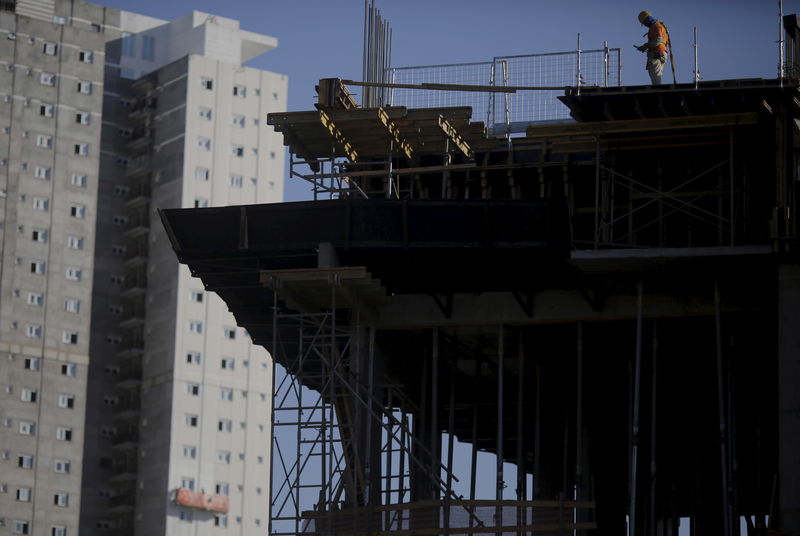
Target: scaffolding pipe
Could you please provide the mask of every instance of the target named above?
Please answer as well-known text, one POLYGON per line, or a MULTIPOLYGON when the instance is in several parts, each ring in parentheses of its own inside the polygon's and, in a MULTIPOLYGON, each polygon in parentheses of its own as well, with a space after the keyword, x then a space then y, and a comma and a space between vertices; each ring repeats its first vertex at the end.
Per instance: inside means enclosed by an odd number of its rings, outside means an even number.
POLYGON ((581 81, 581 51, 580 36, 580 32, 577 35, 577 56, 576 77, 576 81, 577 95, 580 95, 581 81))
POLYGON ((579 321, 577 323, 576 373, 576 406, 575 471, 574 498, 576 502, 582 500, 582 467, 583 445, 582 438, 583 416, 582 408, 583 384, 583 323, 579 321))
POLYGON ((640 280, 638 284, 637 295, 636 342, 635 353, 634 382, 632 436, 630 490, 629 536, 635 536, 637 500, 636 502, 637 488, 638 452, 639 434, 640 377, 641 373, 642 338, 643 306, 643 282, 640 280))
POLYGON ((657 501, 656 490, 657 469, 656 458, 657 452, 656 448, 657 430, 657 357, 658 345, 657 322, 654 318, 653 323, 652 346, 652 363, 651 386, 651 412, 650 467, 650 495, 649 530, 650 536, 657 536, 657 501))
POLYGON ((722 505, 723 509, 723 536, 731 536, 731 515, 728 488, 728 468, 726 443, 727 430, 725 410, 724 368, 722 342, 721 313, 721 301, 718 278, 714 278, 715 337, 718 407, 720 452, 722 505))
MULTIPOLYGON (((503 424, 504 416, 504 406, 503 402, 504 394, 504 328, 501 324, 498 329, 497 399, 497 452, 496 475, 496 500, 501 502, 503 498, 504 478, 503 470, 504 446, 504 428, 503 424)), ((496 513, 498 524, 501 520, 502 516, 502 510, 499 506, 496 513)))
MULTIPOLYGON (((432 458, 432 467, 436 467, 440 465, 439 461, 441 456, 440 445, 440 440, 441 434, 439 430, 438 419, 438 410, 439 406, 438 397, 438 380, 439 358, 439 327, 434 327, 432 331, 432 348, 431 371, 431 390, 430 413, 431 417, 430 426, 430 450, 432 458)), ((438 500, 438 490, 436 498, 438 500)))

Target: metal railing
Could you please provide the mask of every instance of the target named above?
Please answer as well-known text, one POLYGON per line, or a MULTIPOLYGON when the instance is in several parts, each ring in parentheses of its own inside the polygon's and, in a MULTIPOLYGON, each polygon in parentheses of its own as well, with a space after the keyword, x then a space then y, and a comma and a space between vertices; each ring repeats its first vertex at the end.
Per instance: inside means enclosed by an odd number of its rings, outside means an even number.
MULTIPOLYGON (((494 57, 491 61, 451 64, 391 68, 387 79, 394 84, 416 84, 429 83, 469 85, 544 87, 621 86, 621 50, 604 45, 602 49, 494 57)), ((414 108, 469 106, 473 109, 472 121, 484 121, 492 134, 506 134, 523 132, 525 126, 536 123, 569 120, 569 110, 556 98, 564 93, 562 89, 526 91, 522 90, 511 93, 498 93, 452 90, 436 90, 396 88, 389 91, 389 104, 414 108)))

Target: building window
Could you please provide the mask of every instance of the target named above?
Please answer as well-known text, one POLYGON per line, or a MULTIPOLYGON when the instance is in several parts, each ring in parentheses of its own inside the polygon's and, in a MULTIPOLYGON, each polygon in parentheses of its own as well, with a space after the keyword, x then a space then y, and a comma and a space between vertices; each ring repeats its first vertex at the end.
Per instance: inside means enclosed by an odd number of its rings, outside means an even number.
POLYGON ((186 361, 188 364, 192 364, 197 365, 201 364, 201 354, 198 352, 188 352, 186 356, 186 361))
POLYGON ((90 113, 82 111, 77 111, 75 117, 75 122, 79 124, 86 125, 90 125, 91 117, 90 113))
POLYGON ((62 342, 66 344, 70 344, 74 345, 78 343, 78 333, 74 331, 64 330, 62 336, 62 342))
MULTIPOLYGON (((42 325, 28 324, 26 326, 26 336, 30 338, 39 339, 42 337, 42 325)), ((33 370, 39 370, 38 369, 33 370)))
POLYGON ((210 121, 212 118, 212 109, 208 107, 202 106, 199 109, 199 115, 201 119, 208 120, 210 121))
POLYGON ((19 426, 19 433, 23 435, 27 435, 31 436, 35 435, 36 431, 36 423, 29 421, 20 421, 19 426))
POLYGON ((230 451, 226 451, 221 450, 217 451, 217 461, 221 463, 228 464, 230 464, 231 459, 231 455, 230 451))
POLYGON ((240 128, 244 128, 245 124, 245 117, 241 115, 233 115, 232 118, 232 125, 240 128))
POLYGON ((179 519, 183 521, 192 521, 193 519, 193 512, 191 511, 185 510, 181 510, 179 513, 179 519))
POLYGON ((77 365, 73 363, 65 363, 61 365, 61 374, 67 376, 72 377, 76 376, 77 369, 77 365))
POLYGON ((34 171, 34 176, 39 179, 50 180, 52 171, 50 167, 40 166, 35 166, 34 171))
POLYGON ((135 35, 131 34, 127 32, 123 32, 121 41, 121 52, 123 56, 135 56, 135 35))
POLYGON ((236 97, 245 97, 246 95, 246 87, 242 85, 234 85, 232 94, 236 97))
POLYGON ((57 473, 62 473, 66 474, 71 472, 71 463, 69 460, 57 459, 54 462, 54 471, 57 473))
POLYGON ((230 179, 230 185, 233 187, 237 188, 241 188, 243 184, 243 178, 241 175, 235 174, 231 174, 230 179))
POLYGON ((233 389, 227 388, 220 388, 220 399, 223 400, 228 401, 232 401, 233 399, 233 389))
POLYGON ((74 204, 70 206, 70 216, 77 218, 84 219, 86 215, 86 206, 78 204, 74 204))
POLYGON ((36 390, 25 388, 23 388, 21 392, 21 400, 24 402, 34 403, 37 401, 38 393, 36 390))
POLYGON ((49 201, 47 198, 37 197, 33 197, 33 209, 41 211, 49 211, 49 201))
POLYGON ((40 116, 49 117, 53 117, 55 114, 55 108, 53 105, 49 104, 41 104, 40 107, 40 116))
POLYGON ((39 134, 41 135, 37 135, 37 146, 45 148, 52 148, 52 140, 53 142, 52 136, 39 134))
POLYGON ((197 451, 197 447, 192 445, 183 445, 182 450, 182 454, 184 458, 192 459, 196 459, 197 451))
POLYGON ((89 152, 89 144, 83 143, 77 143, 79 144, 74 144, 74 154, 84 156, 88 156, 89 152))
POLYGON ((186 390, 187 394, 195 396, 199 396, 200 392, 200 386, 199 384, 191 383, 187 383, 186 386, 186 390))
POLYGON ((46 271, 46 263, 43 261, 32 261, 30 264, 30 272, 39 275, 43 275, 46 271))
POLYGON ((202 136, 197 138, 197 147, 202 150, 209 151, 211 148, 211 141, 209 138, 203 137, 202 136))
POLYGON ((231 147, 231 154, 234 156, 239 157, 243 157, 244 153, 244 147, 240 145, 236 144, 232 144, 231 147))
POLYGON ((203 291, 199 290, 192 290, 190 295, 191 297, 191 301, 198 303, 203 303, 204 299, 204 295, 203 291))
POLYGON ((67 531, 66 527, 58 525, 53 525, 51 528, 51 536, 67 536, 67 531))
POLYGON ((58 406, 61 408, 70 409, 74 409, 75 401, 75 397, 72 395, 63 394, 59 394, 58 399, 58 406))
POLYGON ((208 200, 206 199, 200 198, 196 198, 194 204, 195 208, 204 208, 208 207, 208 200))
POLYGON ((81 50, 78 53, 78 57, 79 61, 88 64, 92 64, 93 62, 93 54, 91 51, 81 50))
POLYGON ((210 169, 203 167, 196 167, 195 172, 195 179, 203 181, 208 181, 210 178, 210 169))
POLYGON ((44 42, 43 45, 43 53, 47 55, 56 55, 58 51, 58 47, 57 43, 53 42, 44 42))
POLYGON ((191 320, 190 319, 188 327, 188 330, 193 333, 201 334, 203 330, 203 326, 201 321, 191 320))
POLYGON ((218 431, 227 432, 231 432, 232 430, 232 421, 229 419, 222 419, 218 420, 218 431))
POLYGON ((54 505, 61 507, 68 507, 68 494, 63 492, 56 492, 54 495, 54 505))
POLYGON ((194 414, 185 414, 185 424, 188 426, 193 427, 197 427, 198 425, 198 415, 194 414))
POLYGON ((188 477, 183 477, 181 480, 181 488, 190 490, 194 490, 195 488, 195 482, 194 478, 188 477))
MULTIPOLYGON (((28 370, 38 371, 40 368, 40 359, 35 357, 26 357, 24 363, 24 368, 28 370)), ((38 335, 41 336, 41 327, 39 326, 40 330, 38 335)))
POLYGON ((132 69, 126 68, 121 68, 120 71, 120 77, 126 79, 135 79, 136 77, 135 73, 132 69))
POLYGON ((42 293, 32 292, 28 293, 27 301, 28 305, 37 306, 41 307, 44 301, 44 297, 42 293))
POLYGON ((72 313, 80 313, 80 300, 73 298, 66 298, 64 301, 64 305, 65 311, 72 313))
POLYGON ((63 441, 72 441, 72 429, 64 427, 57 427, 56 432, 56 439, 63 441))
POLYGON ((221 368, 224 370, 233 370, 235 365, 235 361, 234 358, 226 357, 221 359, 221 368))
POLYGON ((54 73, 46 72, 42 72, 40 75, 40 84, 47 86, 51 86, 51 87, 56 85, 56 76, 54 73))
POLYGON ((155 38, 151 36, 144 35, 142 38, 142 59, 149 61, 154 61, 155 51, 155 38))
POLYGON ((81 174, 71 174, 70 184, 79 187, 86 187, 88 183, 88 179, 87 175, 81 174))
POLYGON ((31 488, 18 488, 16 491, 16 500, 22 502, 31 502, 31 488))
POLYGON ((236 337, 236 329, 235 327, 225 326, 223 329, 223 334, 224 338, 231 340, 234 340, 236 337))
POLYGON ((200 83, 201 87, 207 90, 212 90, 213 88, 213 79, 208 77, 201 77, 200 79, 200 83))
POLYGON ((126 246, 122 245, 114 244, 112 244, 111 249, 112 254, 116 256, 121 256, 125 254, 127 250, 126 246))
POLYGON ((32 229, 32 240, 36 242, 45 243, 47 242, 48 235, 48 231, 40 229, 32 229))
POLYGON ((229 483, 223 482, 218 482, 215 486, 215 494, 223 496, 228 496, 229 494, 229 483))
POLYGON ((66 279, 73 281, 80 281, 82 278, 82 269, 74 267, 66 267, 66 279))
POLYGON ((72 249, 76 249, 81 250, 84 246, 84 238, 72 235, 67 236, 67 246, 72 249))
POLYGON ((29 525, 28 521, 18 520, 13 520, 12 533, 17 534, 29 534, 29 525))
POLYGON ((77 90, 79 93, 86 94, 91 94, 92 92, 92 83, 88 81, 85 81, 79 80, 77 84, 77 90))
POLYGON ((223 527, 227 527, 228 525, 228 519, 226 514, 215 514, 214 519, 214 525, 216 526, 223 527))
POLYGON ((26 469, 31 469, 33 466, 33 457, 34 456, 30 455, 23 454, 18 456, 18 467, 26 469))

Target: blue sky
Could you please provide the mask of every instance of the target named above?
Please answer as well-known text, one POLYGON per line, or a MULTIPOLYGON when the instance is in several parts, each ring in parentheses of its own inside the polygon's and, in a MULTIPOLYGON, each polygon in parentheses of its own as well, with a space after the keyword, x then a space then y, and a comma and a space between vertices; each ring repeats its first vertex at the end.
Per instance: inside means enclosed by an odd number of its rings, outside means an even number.
MULTIPOLYGON (((697 26, 700 71, 704 80, 735 78, 773 78, 777 75, 778 1, 771 0, 674 0, 667 2, 569 0, 377 0, 378 7, 393 29, 393 67, 492 60, 494 56, 575 50, 579 31, 583 49, 601 48, 604 41, 622 49, 622 82, 627 85, 648 84, 642 55, 632 47, 643 42, 644 29, 635 18, 645 8, 668 25, 673 42, 678 82, 691 82, 693 67, 693 28, 697 26)), ((193 9, 241 20, 244 29, 278 37, 279 48, 251 61, 248 65, 289 75, 289 111, 313 108, 316 80, 328 77, 360 79, 364 0, 230 0, 226 2, 203 0, 165 2, 158 0, 98 0, 102 4, 165 19, 174 19, 193 9)), ((286 187, 286 200, 304 199, 306 189, 293 178, 286 187)), ((784 0, 784 13, 800 13, 800 0, 784 0)))

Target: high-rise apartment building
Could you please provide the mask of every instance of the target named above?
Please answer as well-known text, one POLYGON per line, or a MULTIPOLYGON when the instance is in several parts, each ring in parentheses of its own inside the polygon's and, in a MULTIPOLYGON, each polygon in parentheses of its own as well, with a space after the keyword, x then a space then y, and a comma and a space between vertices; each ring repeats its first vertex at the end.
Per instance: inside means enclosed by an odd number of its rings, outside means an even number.
POLYGON ((0 5, 0 268, 0 533, 49 535, 94 534, 247 534, 265 529, 268 501, 270 366, 268 353, 252 344, 220 300, 176 262, 155 209, 274 202, 282 200, 282 140, 266 126, 266 113, 286 109, 286 77, 241 65, 277 45, 276 39, 241 30, 237 21, 197 12, 169 22, 74 0, 21 0, 0 5))

